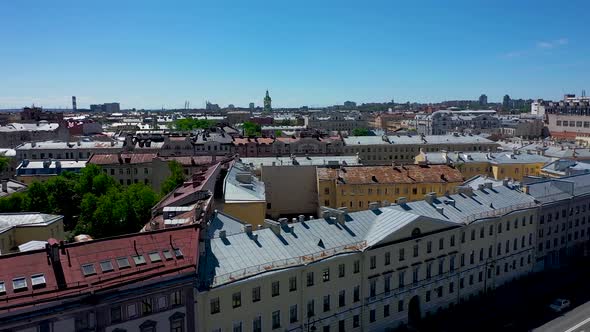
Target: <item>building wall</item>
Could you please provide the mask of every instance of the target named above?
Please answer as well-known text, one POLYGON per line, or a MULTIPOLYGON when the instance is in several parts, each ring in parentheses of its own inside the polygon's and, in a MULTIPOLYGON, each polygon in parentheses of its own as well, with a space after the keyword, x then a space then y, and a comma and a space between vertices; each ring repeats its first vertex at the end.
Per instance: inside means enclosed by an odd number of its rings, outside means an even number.
POLYGON ((8 253, 14 248, 20 245, 33 240, 42 241, 46 241, 51 238, 58 240, 65 240, 65 235, 64 230, 63 219, 60 220, 46 226, 36 226, 14 227, 4 232, 0 233, 0 253, 8 253))
POLYGON ((263 331, 272 329, 272 312, 280 311, 280 329, 285 330, 301 329, 308 330, 313 325, 319 330, 328 325, 337 331, 341 320, 345 331, 383 331, 408 323, 410 301, 418 301, 421 317, 432 314, 443 308, 447 308, 471 297, 483 294, 485 289, 492 289, 531 272, 533 268, 534 254, 536 208, 514 212, 498 218, 482 220, 463 227, 436 228, 426 222, 401 229, 390 242, 368 250, 343 254, 304 265, 259 275, 200 292, 198 296, 199 328, 203 331, 228 331, 241 322, 243 330, 251 331, 254 318, 261 317, 263 331), (252 302, 252 296, 254 287, 260 287, 260 301, 252 302), (296 306, 297 320, 291 323, 289 312, 292 306, 296 306), (315 312, 313 316, 306 314, 309 301, 314 301, 315 312), (323 311, 324 296, 330 297, 330 310, 323 311), (211 312, 212 302, 218 303, 220 310, 216 313, 211 312), (273 297, 272 288, 277 281, 279 286, 279 293, 273 297), (313 271, 313 285, 307 285, 307 275, 313 271), (234 294, 239 294, 240 300, 239 306, 233 306, 234 294), (345 294, 343 306, 338 305, 341 292, 345 294), (359 287, 358 302, 354 298, 355 286, 359 287), (329 280, 323 281, 324 271, 329 271, 329 280), (297 286, 290 292, 290 278, 297 286), (340 264, 344 264, 344 275, 339 274, 340 264), (359 322, 358 326, 353 326, 355 319, 359 322), (357 263, 359 267, 358 273, 354 268, 357 263), (413 235, 417 227, 419 235, 413 235))
POLYGON ((266 198, 268 208, 266 212, 271 218, 275 219, 283 215, 306 214, 315 214, 318 208, 317 201, 317 191, 316 166, 300 166, 263 166, 261 169, 261 180, 265 183, 266 198))
POLYGON ((263 224, 266 214, 266 202, 263 201, 259 202, 229 202, 225 201, 223 205, 223 212, 246 223, 251 224, 255 226, 263 224))
POLYGON ((492 173, 494 178, 497 179, 511 178, 518 181, 522 180, 524 176, 536 176, 540 175, 541 169, 544 165, 543 163, 532 163, 530 164, 506 164, 492 165, 492 173))
POLYGON ((555 114, 547 114, 548 128, 551 133, 556 132, 573 132, 577 133, 590 134, 590 116, 577 115, 555 114))
POLYGON ((400 197, 405 197, 409 201, 423 200, 426 193, 436 192, 439 196, 447 193, 452 194, 456 193, 456 187, 462 184, 462 182, 434 183, 390 183, 368 184, 345 184, 339 183, 335 180, 318 180, 318 206, 323 206, 335 208, 345 207, 351 212, 355 211, 368 210, 370 202, 377 202, 381 203, 385 201, 393 203, 400 197))

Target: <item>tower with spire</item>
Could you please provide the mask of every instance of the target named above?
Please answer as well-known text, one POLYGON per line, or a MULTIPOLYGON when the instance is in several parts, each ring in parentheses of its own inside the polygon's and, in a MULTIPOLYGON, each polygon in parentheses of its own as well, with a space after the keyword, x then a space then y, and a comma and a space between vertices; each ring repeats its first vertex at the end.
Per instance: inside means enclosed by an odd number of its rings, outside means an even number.
POLYGON ((269 94, 268 90, 266 90, 266 95, 264 99, 264 109, 263 107, 264 112, 272 112, 272 106, 271 104, 272 100, 269 94))

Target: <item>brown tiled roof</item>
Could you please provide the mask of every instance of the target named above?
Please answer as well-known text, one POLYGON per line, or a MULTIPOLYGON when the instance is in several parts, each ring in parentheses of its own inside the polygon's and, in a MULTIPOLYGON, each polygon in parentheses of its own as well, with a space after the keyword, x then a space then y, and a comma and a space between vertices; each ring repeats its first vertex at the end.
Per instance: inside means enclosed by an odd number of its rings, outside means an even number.
POLYGON ((275 141, 274 140, 273 138, 264 138, 261 137, 257 138, 235 138, 233 142, 235 144, 234 145, 254 143, 255 144, 271 144, 275 141))
POLYGON ((93 164, 99 165, 126 164, 131 164, 148 163, 152 161, 158 155, 155 153, 123 153, 119 154, 115 153, 111 153, 109 154, 93 154, 88 161, 88 163, 93 164))
POLYGON ((405 165, 403 166, 365 166, 355 167, 355 166, 336 168, 317 168, 317 174, 318 180, 337 180, 347 184, 406 183, 430 183, 459 182, 463 181, 463 177, 459 170, 446 165, 405 165))

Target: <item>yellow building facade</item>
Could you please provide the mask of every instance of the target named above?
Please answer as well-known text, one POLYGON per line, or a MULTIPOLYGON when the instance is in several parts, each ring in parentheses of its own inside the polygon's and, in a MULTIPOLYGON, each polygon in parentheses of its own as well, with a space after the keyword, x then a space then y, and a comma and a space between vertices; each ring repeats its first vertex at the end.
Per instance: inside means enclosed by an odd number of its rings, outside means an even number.
POLYGON ((464 178, 458 170, 446 165, 433 165, 429 166, 415 165, 407 165, 403 166, 366 166, 331 168, 317 168, 318 194, 318 206, 337 208, 344 207, 351 211, 367 210, 372 202, 385 202, 394 203, 399 197, 404 197, 409 201, 422 200, 427 193, 434 192, 440 195, 456 193, 456 187, 462 184, 464 178))

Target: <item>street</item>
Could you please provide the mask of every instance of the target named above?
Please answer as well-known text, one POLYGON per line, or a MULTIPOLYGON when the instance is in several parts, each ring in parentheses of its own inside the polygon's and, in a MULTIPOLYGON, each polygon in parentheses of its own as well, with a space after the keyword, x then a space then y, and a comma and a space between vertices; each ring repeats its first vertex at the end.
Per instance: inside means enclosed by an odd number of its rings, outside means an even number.
POLYGON ((590 301, 587 302, 564 313, 553 320, 537 328, 533 329, 534 332, 551 332, 555 331, 564 332, 590 332, 590 301))

